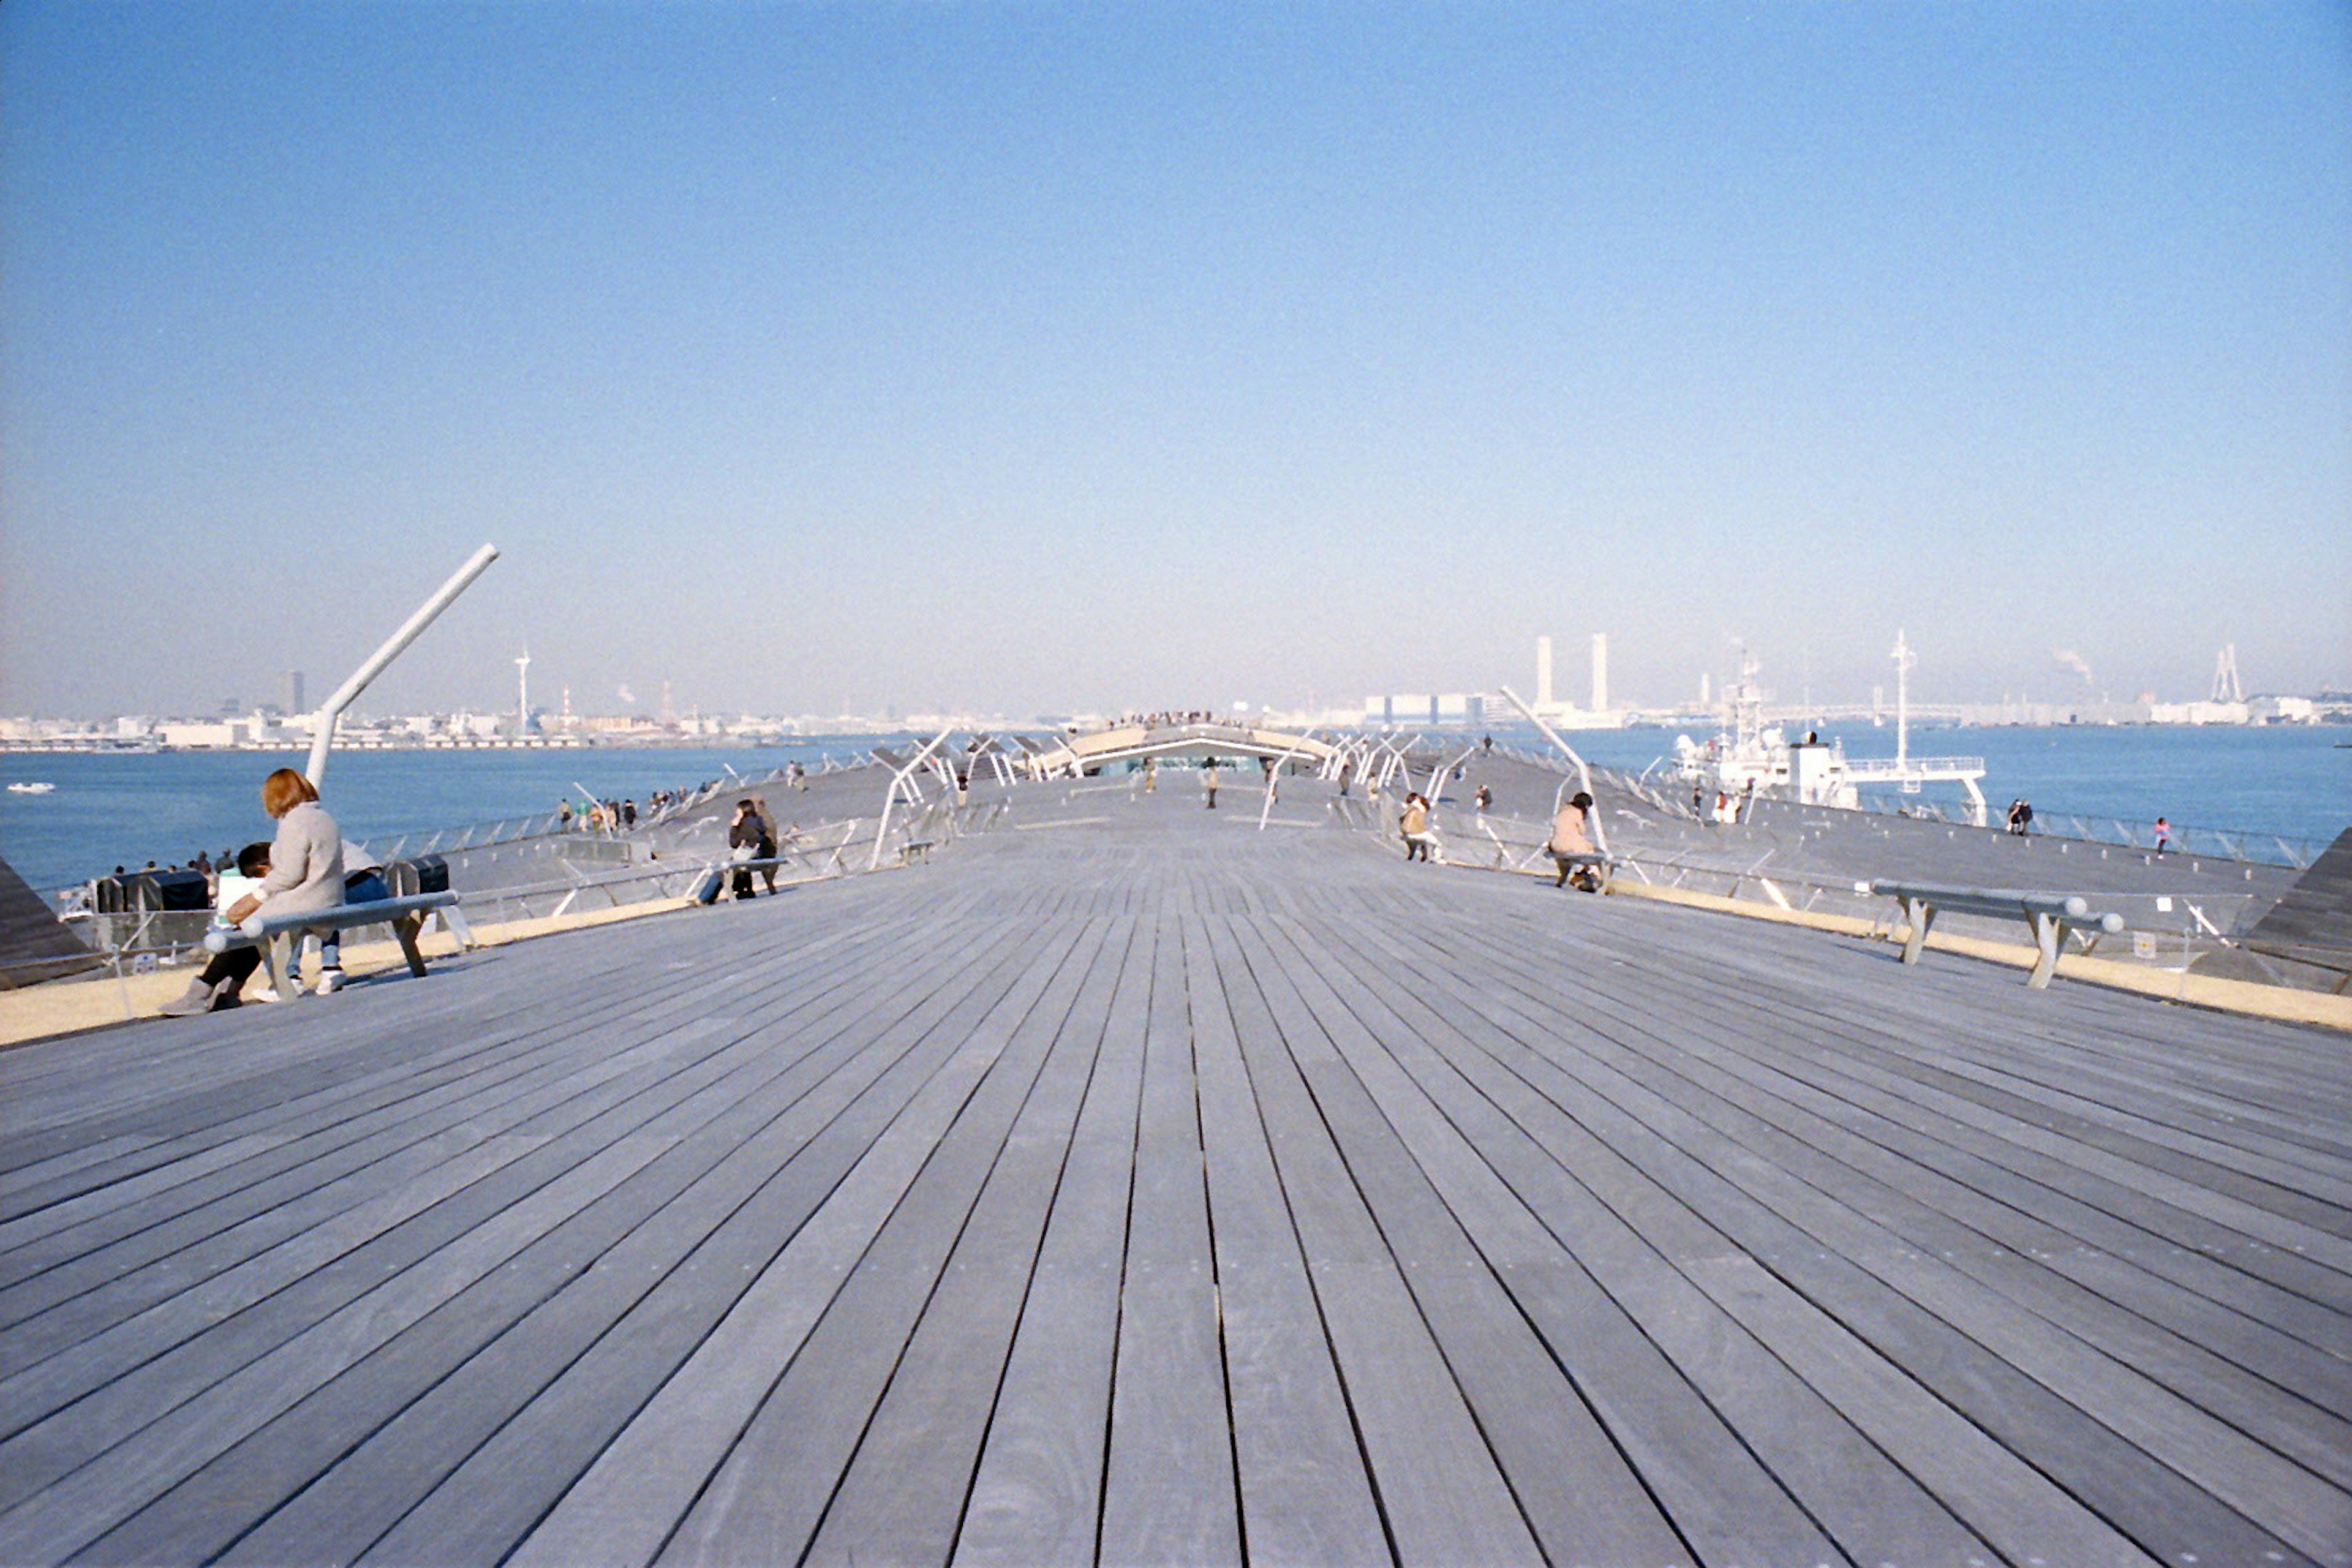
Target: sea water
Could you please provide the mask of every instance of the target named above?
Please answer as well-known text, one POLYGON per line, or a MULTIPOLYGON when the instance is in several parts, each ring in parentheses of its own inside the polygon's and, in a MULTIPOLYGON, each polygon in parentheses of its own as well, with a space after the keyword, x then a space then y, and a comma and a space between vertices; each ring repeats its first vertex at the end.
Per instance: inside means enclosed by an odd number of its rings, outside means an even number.
MULTIPOLYGON (((136 753, 16 753, 0 755, 0 782, 47 782, 56 787, 45 795, 0 793, 0 856, 36 889, 51 890, 125 868, 186 863, 201 849, 215 858, 275 832, 260 803, 260 783, 276 767, 303 768, 308 752, 252 751, 136 753)), ((652 793, 772 773, 793 760, 814 767, 824 755, 859 759, 880 737, 819 737, 776 745, 700 748, 635 747, 527 750, 335 752, 324 777, 322 798, 345 836, 361 841, 553 812, 561 801, 635 799, 642 810, 652 793)))
MULTIPOLYGON (((2068 812, 2145 826, 2161 813, 2178 827, 2265 832, 2325 843, 2352 823, 2352 729, 2342 727, 2074 727, 1912 730, 1911 756, 1981 755, 1988 772, 1981 784, 1997 821, 2013 797, 2031 799, 2042 819, 2068 812)), ((124 866, 169 865, 270 837, 272 825, 259 807, 259 782, 273 768, 304 763, 298 752, 164 752, 142 754, 0 754, 0 782, 41 781, 57 786, 47 795, 0 794, 0 855, 36 889, 55 889, 124 866)), ((906 737, 816 737, 772 746, 335 752, 326 777, 325 800, 347 836, 364 840, 552 811, 561 798, 634 798, 642 805, 653 792, 770 773, 794 760, 860 755, 877 741, 905 745, 906 737)), ((1591 763, 1634 771, 1671 769, 1675 734, 1667 731, 1575 731, 1567 737, 1591 763)), ((1894 728, 1858 724, 1822 731, 1854 760, 1893 756, 1894 728)), ((1531 731, 1496 725, 1496 738, 1541 748, 1531 731)), ((1478 733, 1438 730, 1430 738, 1475 746, 1478 733)))

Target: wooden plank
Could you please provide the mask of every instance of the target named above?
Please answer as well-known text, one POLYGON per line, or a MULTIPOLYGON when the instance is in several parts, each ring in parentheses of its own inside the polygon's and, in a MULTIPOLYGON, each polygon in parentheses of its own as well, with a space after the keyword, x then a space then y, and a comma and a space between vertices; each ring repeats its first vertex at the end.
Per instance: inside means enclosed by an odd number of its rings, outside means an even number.
MULTIPOLYGON (((1611 1145, 1694 1207, 1831 1315, 1916 1375, 2035 1465, 2124 1529, 2151 1555, 2171 1558, 2181 1551, 2235 1552, 2252 1561, 2284 1544, 2051 1392, 2004 1358, 1968 1341, 1940 1317, 1780 1216, 1780 1204, 1808 1214, 1819 1200, 1808 1190, 1782 1189, 1762 1161, 1738 1153, 1596 1066, 1584 1064, 1576 1075, 1516 1040, 1496 1054, 1580 1121, 1602 1129, 1611 1145), (1748 1181, 1762 1180, 1774 1189, 1769 1197, 1747 1192, 1748 1181), (1643 1114, 1618 1106, 1629 1092, 1643 1114)), ((1564 1061, 1574 1059, 1560 1038, 1542 1041, 1564 1061)), ((2093 1408, 2113 1410, 2095 1395, 2093 1408)))
MULTIPOLYGON (((526 1076, 475 1084, 464 1101, 447 1088, 415 1093, 399 1111, 346 1121, 309 1143, 292 1140, 269 1151, 277 1175, 220 1191, 200 1206, 143 1227, 117 1242, 104 1243, 105 1232, 71 1240, 94 1249, 46 1268, 37 1279, 0 1295, 19 1315, 46 1310, 99 1285, 139 1303, 152 1302, 154 1291, 184 1289, 220 1267, 319 1221, 315 1191, 348 1173, 363 1172, 384 1154, 408 1146, 436 1113, 480 1128, 559 1132, 581 1122, 580 1110, 603 1110, 649 1087, 646 1080, 681 1071, 666 1060, 696 1037, 728 1026, 730 1015, 707 1013, 653 1037, 608 1049, 615 1037, 598 1032, 546 1047, 541 1066, 526 1076), (131 1276, 142 1266, 168 1257, 172 1263, 160 1286, 131 1276)), ((84 1298, 68 1321, 76 1325, 102 1303, 84 1298)), ((692 1066, 680 1076, 690 1084, 692 1066)))
MULTIPOLYGON (((1357 977, 1339 973, 1338 953, 1283 921, 1267 937, 1260 977, 1278 971, 1301 1017, 1285 1027, 1293 1037, 1312 1027, 1332 1042, 1338 1059, 1307 1074, 1317 1102, 1405 1269, 1405 1276, 1547 1553, 1555 1562, 1664 1562, 1727 1551, 1795 1562, 1829 1554, 1823 1536, 1629 1320, 1613 1310, 1566 1250, 1482 1164, 1391 1055, 1409 1047, 1409 1030, 1377 1038, 1332 987, 1357 977)), ((1812 1445, 1832 1445, 1837 1434, 1810 1431, 1812 1445)), ((1351 997, 1369 1009, 1370 994, 1350 984, 1351 997)), ((1801 1411, 1776 1410, 1794 1428, 1801 1411)))
POLYGON ((1279 1176, 1360 1433, 1394 1550, 1402 1563, 1538 1562, 1543 1554, 1468 1406, 1307 1089, 1298 1058, 1334 1058, 1328 1041, 1289 1036, 1266 993, 1267 976, 1255 971, 1227 933, 1212 927, 1209 942, 1223 973, 1252 1089, 1267 1129, 1279 1176))
POLYGON ((137 1435, 61 1478, 38 1496, 0 1514, 0 1562, 58 1560, 87 1544, 174 1482, 192 1473, 224 1446, 252 1431, 470 1282, 495 1268, 578 1205, 618 1182, 661 1152, 654 1143, 623 1141, 611 1146, 504 1216, 502 1222, 437 1255, 430 1268, 404 1274, 165 1415, 137 1435))
POLYGON ((1212 1252, 1185 979, 1185 951, 1173 917, 1162 913, 1156 927, 1123 1276, 1099 1552, 1108 1562, 1193 1563, 1240 1560, 1239 1508, 1218 1314, 1216 1261, 1212 1252))
POLYGON ((851 1267, 914 1175, 919 1149, 910 1138, 866 1158, 656 1398, 638 1414, 516 1553, 516 1562, 563 1564, 647 1562, 657 1552, 766 1393, 767 1380, 741 1375, 745 1364, 781 1367, 795 1356, 840 1275, 851 1267))
POLYGON ((722 1180, 699 1184, 637 1230, 584 1290, 564 1292, 341 1460, 224 1555, 223 1562, 352 1559, 372 1551, 397 1561, 497 1559, 517 1542, 758 1279, 889 1125, 937 1083, 970 1021, 983 1016, 1010 977, 988 989, 1005 936, 992 935, 953 983, 922 997, 908 1012, 881 1009, 883 1030, 825 1080, 823 1092, 796 1102, 760 1162, 730 1167, 722 1180))
MULTIPOLYGON (((1850 1099, 1885 1094, 1885 1099, 1864 1100, 1893 1121, 2034 1180, 2046 1194, 2081 1198, 2074 1212, 2082 1220, 2112 1212, 2137 1227, 2136 1235, 2113 1225, 2076 1230, 2078 1237, 2245 1310, 2250 1309, 2282 1325, 2304 1323, 2305 1339, 2315 1344, 2340 1331, 2338 1310, 2314 1303, 2334 1293, 2342 1278, 2304 1258, 2274 1248, 2245 1248, 2244 1238, 2191 1213, 2149 1198, 2125 1181, 2088 1174, 2066 1160, 2064 1146, 2026 1151, 2000 1136, 2011 1126, 2006 1120, 1938 1096, 1907 1078, 1873 1066, 1872 1056, 1915 1056, 1917 1049, 1884 1040, 1832 1057, 1821 1055, 1857 1033, 1847 1020, 1798 1016, 1788 1031, 1769 1030, 1766 1044, 1740 1047, 1740 1035, 1696 1020, 1721 1012, 1722 992, 1691 993, 1687 977, 1668 972, 1656 977, 1658 992, 1679 999, 1706 1037, 1761 1055, 1784 1072, 1818 1058, 1833 1064, 1815 1078, 1828 1091, 1850 1099), (2177 1241, 2232 1258, 2233 1270, 2200 1269, 2177 1241), (2266 1290, 2263 1279, 2284 1288, 2266 1290)), ((1646 1030, 1640 1007, 1594 994, 1589 1003, 1595 1014, 1617 1018, 1636 1032, 1646 1030)), ((1519 990, 1530 997, 1548 994, 1545 980, 1528 973, 1519 990)), ((2037 1197, 2019 1205, 2042 1214, 2049 1199, 2037 1197)))
POLYGON ((1107 943, 1097 961, 1110 992, 1097 1026, 1095 1065, 974 1475, 953 1557, 957 1562, 1036 1565, 1092 1563, 1097 1558, 1100 1500, 1117 1333, 1118 1282, 1122 1272, 1154 933, 1118 915, 1126 940, 1107 943))
POLYGON ((1306 1568, 1391 1563, 1391 1555, 1355 1426, 1276 1171, 1265 1129, 1252 1096, 1223 979, 1209 944, 1205 921, 1195 918, 1181 924, 1199 1087, 1199 1102, 1244 1538, 1252 1561, 1306 1568))
POLYGON ((811 1543, 806 1562, 943 1563, 951 1555, 982 1440, 1094 1066, 1107 986, 1082 1000, 1108 922, 1089 922, 1085 939, 1020 1028, 1045 1042, 1050 1054, 939 1284, 811 1543))
MULTIPOLYGON (((1986 1549, 1954 1530, 1954 1514, 1987 1542, 2061 1562, 2142 1562, 2138 1551, 1931 1397, 1747 1259, 1732 1244, 1487 1056, 1435 1001, 1444 987, 1420 975, 1391 943, 1381 953, 1401 976, 1391 996, 1408 1039, 1427 1042, 1404 1061, 1503 1178, 1668 1356, 1855 1560, 1964 1561, 1986 1549), (1774 1338, 1764 1341, 1753 1321, 1769 1305, 1774 1338), (1825 1405, 1868 1440, 1822 1419, 1825 1405), (1842 1375, 1804 1380, 1808 1363, 1842 1375), (1920 1489, 1939 1502, 1923 1510, 1920 1489)), ((1687 1494, 1715 1472, 1703 1456, 1660 1455, 1649 1403, 1630 1393, 1616 1405, 1628 1446, 1685 1528, 1716 1506, 1687 1494)), ((1604 1365, 1640 1352, 1612 1348, 1606 1328, 1562 1332, 1565 1343, 1593 1347, 1587 1359, 1604 1365)), ((1741 1551, 1737 1510, 1713 1517, 1721 1552, 1741 1551)), ((1370 948, 1375 932, 1347 932, 1370 948)))
MULTIPOLYGON (((502 1342, 532 1356, 568 1360, 624 1309, 664 1278, 709 1229, 692 1219, 695 1211, 730 1213, 760 1188, 856 1090, 882 1070, 877 1059, 862 1077, 837 1072, 863 1057, 870 1039, 843 1029, 795 1054, 777 1053, 790 1065, 724 1099, 704 1098, 699 1123, 683 1120, 681 1104, 647 1122, 676 1141, 667 1153, 518 1256, 509 1267, 477 1283, 269 1426, 232 1448, 92 1548, 133 1563, 216 1552, 311 1483, 362 1434, 382 1433, 422 1397, 428 1403, 411 1422, 432 1431, 436 1442, 470 1446, 441 1390, 480 1376, 487 1365, 469 1364, 487 1348, 502 1342)), ((463 1446, 444 1453, 443 1468, 453 1465, 463 1446)), ((349 1486, 349 1469, 324 1490, 349 1486)))
MULTIPOLYGON (((834 1558, 808 1558, 808 1547, 901 1361, 1047 1055, 1051 1036, 1019 1027, 1051 973, 1041 969, 1031 985, 958 1056, 974 1068, 970 1095, 943 1129, 928 1138, 929 1157, 779 1377, 663 1551, 662 1562, 707 1563, 745 1560, 856 1561, 863 1544, 853 1529, 834 1558)), ((926 1521, 940 1534, 952 1529, 951 1517, 926 1521)))

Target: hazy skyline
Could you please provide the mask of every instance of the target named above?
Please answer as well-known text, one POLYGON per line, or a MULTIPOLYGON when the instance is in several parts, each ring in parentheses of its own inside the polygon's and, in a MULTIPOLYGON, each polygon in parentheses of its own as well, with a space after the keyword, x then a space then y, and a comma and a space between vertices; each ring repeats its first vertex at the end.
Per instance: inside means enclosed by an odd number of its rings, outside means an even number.
POLYGON ((1563 695, 1582 690, 1585 637, 1608 631, 1615 690, 1654 702, 1685 696, 1745 638, 1782 695, 1866 700, 1899 625, 1918 652, 1920 700, 2204 695, 2219 645, 2233 641, 2249 688, 2294 691, 2352 679, 2352 17, 2336 5, 1450 6, 10 4, 0 20, 0 712, 201 711, 230 693, 270 700, 298 667, 316 701, 483 540, 505 557, 368 695, 375 710, 509 705, 526 646, 535 698, 608 711, 671 680, 681 710, 1011 710, 1255 701, 1531 684, 1533 637, 1555 637, 1563 695))

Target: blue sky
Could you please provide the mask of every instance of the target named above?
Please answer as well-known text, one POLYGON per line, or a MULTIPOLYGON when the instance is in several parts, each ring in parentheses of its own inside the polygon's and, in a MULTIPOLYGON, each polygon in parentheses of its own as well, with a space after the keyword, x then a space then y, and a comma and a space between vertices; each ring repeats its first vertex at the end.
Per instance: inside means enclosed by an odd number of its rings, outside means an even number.
POLYGON ((2200 696, 2225 640, 2256 688, 2352 682, 2352 17, 2336 5, 1263 6, 10 4, 0 20, 0 711, 199 710, 301 667, 322 693, 484 539, 506 556, 370 694, 376 708, 504 704, 526 643, 537 691, 604 711, 672 680, 680 706, 781 710, 1293 701, 1531 680, 1531 639, 1609 632, 1619 692, 1655 701, 1688 692, 1745 637, 1781 692, 1865 698, 1904 626, 1930 700, 2084 691, 2053 652, 2079 652, 2099 692, 2200 696))

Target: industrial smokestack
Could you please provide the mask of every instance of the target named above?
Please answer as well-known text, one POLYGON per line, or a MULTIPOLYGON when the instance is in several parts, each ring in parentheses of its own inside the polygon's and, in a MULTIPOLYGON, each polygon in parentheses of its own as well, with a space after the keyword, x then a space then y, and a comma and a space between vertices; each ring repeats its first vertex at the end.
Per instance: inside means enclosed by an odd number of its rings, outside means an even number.
POLYGON ((1607 657, 1607 637, 1605 633, 1594 633, 1592 638, 1591 708, 1596 713, 1608 710, 1607 657))
POLYGON ((1537 640, 1537 657, 1536 705, 1539 710, 1550 708, 1554 704, 1552 640, 1549 636, 1540 636, 1537 640))

